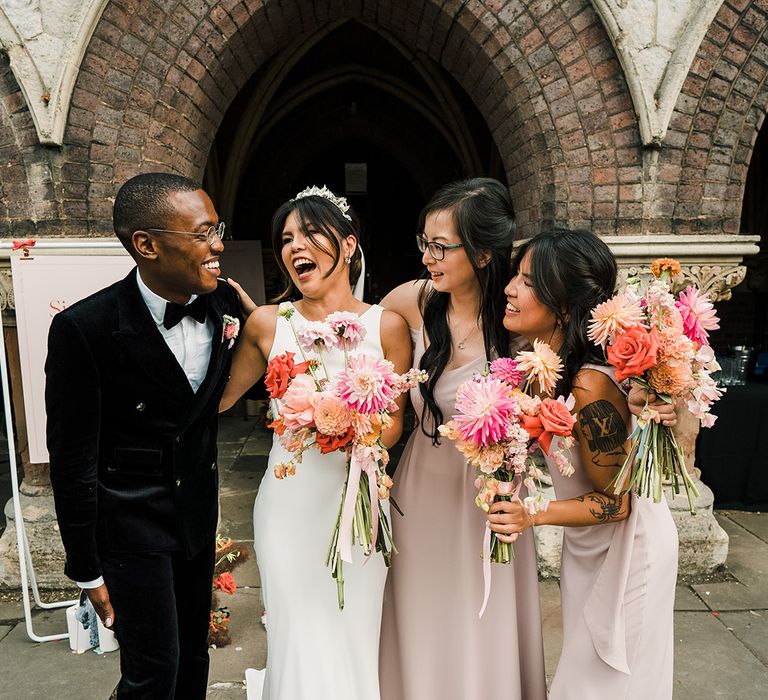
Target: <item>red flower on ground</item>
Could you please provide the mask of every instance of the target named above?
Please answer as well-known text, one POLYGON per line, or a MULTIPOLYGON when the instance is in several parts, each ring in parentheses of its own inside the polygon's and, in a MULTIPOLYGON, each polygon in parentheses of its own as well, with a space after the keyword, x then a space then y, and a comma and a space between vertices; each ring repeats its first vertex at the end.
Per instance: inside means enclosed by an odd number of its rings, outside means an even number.
POLYGON ((215 589, 221 590, 231 596, 236 590, 236 585, 235 580, 232 574, 228 572, 224 572, 214 579, 213 583, 215 589))

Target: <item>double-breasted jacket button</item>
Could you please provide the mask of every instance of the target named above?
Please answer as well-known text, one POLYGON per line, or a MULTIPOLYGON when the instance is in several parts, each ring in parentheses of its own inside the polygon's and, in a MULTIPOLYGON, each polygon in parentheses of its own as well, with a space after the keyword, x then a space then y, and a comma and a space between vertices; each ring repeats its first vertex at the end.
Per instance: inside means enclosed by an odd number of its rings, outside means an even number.
POLYGON ((216 468, 216 462, 214 461, 211 465, 211 470, 215 470, 216 468))
POLYGON ((181 442, 181 436, 177 436, 174 441, 176 444, 180 444, 181 442))
POLYGON ((179 487, 181 485, 182 481, 181 479, 177 479, 176 482, 175 481, 177 487, 179 487))
POLYGON ((142 412, 146 409, 146 405, 144 402, 140 402, 136 404, 135 409, 138 412, 142 412))

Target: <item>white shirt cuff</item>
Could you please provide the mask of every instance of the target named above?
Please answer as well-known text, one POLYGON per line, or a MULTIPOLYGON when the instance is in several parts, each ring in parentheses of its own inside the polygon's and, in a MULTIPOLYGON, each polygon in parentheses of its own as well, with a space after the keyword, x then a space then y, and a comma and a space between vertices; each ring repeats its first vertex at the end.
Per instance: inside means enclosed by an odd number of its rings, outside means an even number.
POLYGON ((98 587, 104 585, 104 580, 102 576, 97 577, 99 578, 86 582, 75 582, 81 589, 93 589, 98 587))

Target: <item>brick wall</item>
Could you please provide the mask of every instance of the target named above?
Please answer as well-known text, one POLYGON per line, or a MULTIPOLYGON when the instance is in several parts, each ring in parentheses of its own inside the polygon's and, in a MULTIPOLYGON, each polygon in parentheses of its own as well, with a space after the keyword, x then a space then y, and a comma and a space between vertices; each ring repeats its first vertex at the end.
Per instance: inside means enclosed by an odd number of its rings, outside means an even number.
POLYGON ((768 56, 764 34, 768 18, 768 0, 726 0, 704 40, 683 88, 656 170, 649 174, 627 85, 612 45, 589 0, 511 0, 384 0, 372 3, 361 0, 112 0, 107 6, 88 47, 77 80, 62 149, 44 149, 30 140, 29 117, 7 67, 0 71, 0 141, 9 168, 0 178, 4 196, 0 216, 17 231, 32 230, 38 235, 110 233, 112 199, 118 185, 141 170, 169 170, 200 178, 222 117, 245 82, 272 55, 292 41, 349 20, 361 22, 401 43, 406 50, 425 52, 456 78, 484 117, 497 144, 511 188, 523 236, 553 223, 590 227, 601 233, 636 233, 646 231, 737 231, 742 192, 753 141, 768 103, 765 84, 768 56))
POLYGON ((743 193, 749 164, 756 137, 768 107, 768 0, 725 0, 703 40, 682 89, 660 157, 662 165, 659 216, 667 220, 671 217, 673 231, 683 233, 700 232, 739 233, 743 193))

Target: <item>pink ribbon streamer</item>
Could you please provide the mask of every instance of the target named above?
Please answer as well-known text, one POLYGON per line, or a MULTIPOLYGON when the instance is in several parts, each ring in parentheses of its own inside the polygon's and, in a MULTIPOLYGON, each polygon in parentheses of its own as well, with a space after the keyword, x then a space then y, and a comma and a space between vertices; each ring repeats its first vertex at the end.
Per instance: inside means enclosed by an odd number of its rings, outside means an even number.
MULTIPOLYGON (((481 619, 486 609, 490 594, 492 578, 491 557, 491 537, 492 533, 490 525, 486 519, 483 541, 482 555, 483 561, 484 596, 478 618, 481 619)), ((497 493, 503 495, 510 495, 514 498, 517 498, 522 484, 513 482, 500 482, 497 493)))
POLYGON ((371 554, 375 549, 378 534, 379 506, 376 477, 377 465, 369 449, 359 455, 359 448, 353 448, 350 458, 350 466, 346 493, 341 516, 339 543, 339 550, 343 561, 352 563, 352 529, 361 476, 364 471, 368 477, 372 522, 371 541, 371 554))

